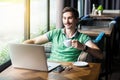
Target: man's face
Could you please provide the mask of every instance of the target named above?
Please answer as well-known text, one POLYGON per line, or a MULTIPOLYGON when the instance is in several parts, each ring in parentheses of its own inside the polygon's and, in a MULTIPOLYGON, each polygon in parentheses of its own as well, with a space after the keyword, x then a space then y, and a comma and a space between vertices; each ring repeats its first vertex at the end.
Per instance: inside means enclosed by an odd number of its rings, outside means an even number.
POLYGON ((72 12, 67 12, 63 13, 63 19, 62 17, 63 23, 66 29, 71 29, 76 27, 76 22, 77 24, 78 19, 75 18, 72 12))

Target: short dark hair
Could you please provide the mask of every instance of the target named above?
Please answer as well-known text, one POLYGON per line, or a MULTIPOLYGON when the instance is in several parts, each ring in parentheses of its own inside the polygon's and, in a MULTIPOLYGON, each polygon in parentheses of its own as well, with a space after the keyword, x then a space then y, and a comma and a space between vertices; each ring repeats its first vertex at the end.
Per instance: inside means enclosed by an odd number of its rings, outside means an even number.
POLYGON ((75 18, 77 19, 79 17, 79 13, 77 9, 70 7, 65 7, 62 12, 62 14, 66 12, 72 12, 75 18))

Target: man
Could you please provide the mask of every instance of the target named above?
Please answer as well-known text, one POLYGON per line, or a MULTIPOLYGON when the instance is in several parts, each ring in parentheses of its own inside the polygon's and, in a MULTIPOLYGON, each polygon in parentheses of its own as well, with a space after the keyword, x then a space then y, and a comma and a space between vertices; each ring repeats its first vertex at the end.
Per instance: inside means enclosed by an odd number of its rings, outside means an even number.
POLYGON ((77 61, 78 56, 79 56, 82 51, 85 51, 97 58, 99 59, 103 59, 103 55, 99 48, 91 41, 90 37, 77 31, 77 27, 76 25, 78 21, 79 14, 77 10, 73 8, 69 7, 65 7, 63 10, 62 15, 62 19, 64 27, 65 28, 59 29, 55 29, 48 32, 43 35, 40 36, 36 38, 24 41, 24 43, 29 44, 36 44, 38 43, 43 44, 48 42, 52 42, 52 48, 51 52, 52 52, 50 56, 49 60, 56 61, 60 61, 58 62, 65 61, 63 62, 70 61, 77 61), (69 47, 65 46, 64 41, 66 40, 71 40, 71 46, 69 47))

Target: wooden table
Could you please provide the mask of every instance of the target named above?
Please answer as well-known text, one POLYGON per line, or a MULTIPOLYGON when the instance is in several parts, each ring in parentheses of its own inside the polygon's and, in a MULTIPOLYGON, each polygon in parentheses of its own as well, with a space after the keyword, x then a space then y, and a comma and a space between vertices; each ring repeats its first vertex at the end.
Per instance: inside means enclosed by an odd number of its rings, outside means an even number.
POLYGON ((108 19, 112 19, 113 18, 114 20, 114 17, 119 16, 120 16, 120 10, 103 10, 103 12, 101 16, 97 15, 88 14, 91 15, 89 16, 94 18, 95 16, 95 18, 108 19))
POLYGON ((64 70, 64 71, 60 73, 54 72, 53 71, 49 72, 36 71, 32 70, 20 69, 14 68, 11 66, 9 67, 1 73, 0 74, 0 80, 98 80, 99 75, 101 68, 101 64, 99 63, 89 63, 89 66, 87 67, 81 67, 73 66, 71 62, 65 62, 61 64, 64 66, 72 66, 72 69, 70 70, 64 70))
MULTIPOLYGON (((99 26, 95 26, 98 27, 96 29, 92 28, 87 29, 81 28, 79 31, 82 33, 86 34, 90 36, 99 36, 97 35, 101 32, 104 32, 105 34, 105 53, 106 51, 105 56, 105 62, 106 76, 106 80, 107 80, 108 76, 108 73, 112 72, 111 71, 111 59, 112 55, 111 57, 112 53, 112 48, 111 50, 112 46, 112 43, 111 45, 113 38, 112 40, 114 31, 114 26, 110 27, 111 28, 107 27, 104 27, 100 28, 99 26)), ((88 27, 90 27, 89 25, 88 27)))
POLYGON ((116 16, 120 16, 120 10, 103 10, 103 15, 108 16, 115 17, 116 16))
POLYGON ((114 27, 115 26, 109 27, 111 28, 107 27, 102 27, 100 28, 99 26, 95 26, 93 27, 97 27, 96 28, 92 28, 93 26, 88 26, 86 27, 86 29, 85 30, 83 25, 83 29, 82 27, 79 31, 82 33, 86 34, 90 36, 99 36, 97 35, 101 32, 104 32, 106 37, 110 37, 112 34, 114 27), (88 27, 89 27, 91 28, 87 28, 88 27))
MULTIPOLYGON (((104 13, 106 14, 102 14, 100 17, 99 15, 95 15, 89 14, 91 18, 96 19, 112 19, 110 20, 114 19, 115 15, 104 13)), ((117 16, 117 15, 116 14, 116 16, 117 16)))
POLYGON ((100 19, 114 19, 116 17, 120 16, 120 10, 103 10, 102 15, 100 16, 96 14, 96 15, 91 14, 93 13, 89 14, 90 17, 100 19))

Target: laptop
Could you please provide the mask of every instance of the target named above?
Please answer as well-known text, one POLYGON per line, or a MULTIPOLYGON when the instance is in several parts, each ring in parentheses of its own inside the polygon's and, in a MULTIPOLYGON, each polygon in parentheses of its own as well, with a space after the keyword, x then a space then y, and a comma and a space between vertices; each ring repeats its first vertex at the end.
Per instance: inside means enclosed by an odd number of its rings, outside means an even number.
POLYGON ((30 69, 35 70, 46 71, 50 71, 54 69, 59 66, 60 66, 60 63, 52 62, 48 62, 47 59, 44 49, 44 46, 40 45, 30 44, 21 44, 11 43, 7 46, 9 46, 9 51, 12 64, 13 67, 18 68, 30 69))

